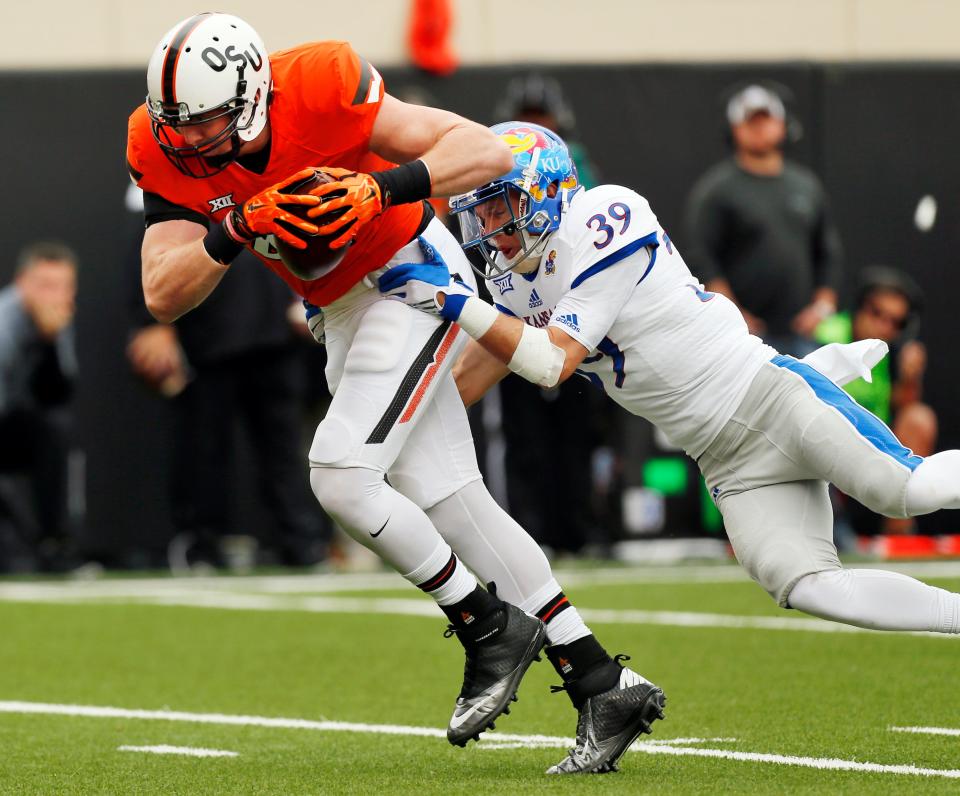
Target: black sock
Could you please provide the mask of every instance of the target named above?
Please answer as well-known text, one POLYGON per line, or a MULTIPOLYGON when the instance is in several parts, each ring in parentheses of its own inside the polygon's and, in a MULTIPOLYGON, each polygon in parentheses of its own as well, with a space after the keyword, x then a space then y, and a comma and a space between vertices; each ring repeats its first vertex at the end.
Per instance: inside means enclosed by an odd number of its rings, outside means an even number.
POLYGON ((565 689, 578 710, 588 698, 613 688, 619 680, 620 672, 622 667, 613 660, 592 634, 564 645, 555 645, 547 648, 546 652, 549 659, 564 681, 565 689))
POLYGON ((504 605, 500 599, 488 592, 478 585, 472 592, 463 599, 453 604, 440 606, 454 627, 458 630, 470 631, 480 622, 490 616, 504 605))

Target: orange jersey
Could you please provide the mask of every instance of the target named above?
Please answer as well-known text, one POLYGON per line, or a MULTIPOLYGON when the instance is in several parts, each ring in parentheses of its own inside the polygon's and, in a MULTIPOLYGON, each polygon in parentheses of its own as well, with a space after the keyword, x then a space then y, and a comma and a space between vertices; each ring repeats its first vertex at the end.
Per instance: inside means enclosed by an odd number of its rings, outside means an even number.
MULTIPOLYGON (((366 173, 395 165, 369 151, 369 138, 384 95, 384 87, 380 75, 345 42, 313 42, 270 55, 274 86, 268 117, 271 134, 270 157, 263 175, 250 171, 235 162, 216 175, 196 179, 181 173, 166 157, 154 139, 145 104, 137 108, 129 119, 127 154, 129 166, 140 187, 172 203, 199 212, 216 222, 256 193, 307 167, 324 166, 340 167, 366 173)), ((396 205, 361 227, 344 260, 330 273, 314 281, 302 281, 287 270, 272 246, 257 238, 250 246, 263 262, 286 281, 294 291, 317 306, 325 306, 344 294, 366 274, 384 265, 395 252, 413 238, 424 216, 423 203, 396 205)))

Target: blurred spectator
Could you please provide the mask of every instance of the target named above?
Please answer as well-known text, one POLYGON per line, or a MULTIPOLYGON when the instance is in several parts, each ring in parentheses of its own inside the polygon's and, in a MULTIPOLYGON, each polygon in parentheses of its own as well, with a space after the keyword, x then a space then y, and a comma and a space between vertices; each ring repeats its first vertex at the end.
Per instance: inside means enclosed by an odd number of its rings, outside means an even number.
MULTIPOLYGON (((886 266, 874 266, 862 270, 853 313, 839 313, 825 320, 817 327, 816 336, 819 343, 848 342, 871 338, 884 340, 890 347, 890 354, 872 369, 872 383, 857 379, 844 387, 859 403, 890 426, 904 445, 920 456, 928 456, 934 452, 938 428, 937 418, 932 408, 922 402, 923 377, 926 367, 926 348, 915 338, 919 330, 922 294, 917 284, 904 272, 886 266)), ((845 519, 857 533, 910 533, 916 528, 914 519, 885 518, 872 513, 850 498, 844 495, 838 503, 845 519)))
POLYGON ((68 570, 79 564, 68 508, 68 461, 71 418, 70 405, 77 374, 73 324, 77 286, 77 258, 73 251, 59 242, 38 242, 26 247, 19 255, 14 282, 0 291, 0 571, 25 569, 35 566, 48 571, 68 570))
POLYGON ((840 238, 829 216, 827 197, 818 178, 809 170, 784 158, 783 148, 788 136, 788 118, 783 99, 770 86, 753 84, 733 94, 725 109, 734 155, 711 168, 697 181, 687 202, 684 253, 691 270, 710 291, 723 293, 739 305, 750 330, 783 353, 803 356, 814 348, 812 337, 818 323, 836 311, 842 252, 840 238))
MULTIPOLYGON (((507 498, 510 513, 541 545, 554 551, 574 552, 586 547, 589 554, 606 555, 610 529, 601 526, 596 509, 603 499, 595 494, 593 473, 594 449, 601 445, 607 411, 601 411, 602 395, 582 379, 572 379, 548 391, 522 379, 507 379, 499 384, 503 435, 506 442, 505 462, 507 498)), ((565 137, 582 185, 588 188, 595 184, 592 170, 583 147, 576 143, 575 117, 556 80, 534 73, 511 80, 496 111, 498 121, 524 121, 539 124, 565 137)))
MULTIPOLYGON (((280 564, 310 566, 325 560, 331 525, 310 492, 305 473, 306 445, 303 434, 305 383, 301 343, 287 314, 294 318, 309 338, 299 301, 290 313, 293 298, 288 288, 248 252, 241 254, 214 293, 202 304, 171 325, 157 323, 146 310, 140 285, 139 247, 130 257, 129 274, 133 331, 126 351, 134 372, 171 402, 174 414, 170 483, 173 521, 177 534, 169 545, 168 557, 173 570, 187 569, 199 563, 221 565, 225 562, 224 538, 236 534, 230 514, 235 478, 236 433, 242 425, 251 443, 260 497, 276 525, 265 539, 280 564)), ((127 205, 142 203, 141 192, 132 186, 127 205)))

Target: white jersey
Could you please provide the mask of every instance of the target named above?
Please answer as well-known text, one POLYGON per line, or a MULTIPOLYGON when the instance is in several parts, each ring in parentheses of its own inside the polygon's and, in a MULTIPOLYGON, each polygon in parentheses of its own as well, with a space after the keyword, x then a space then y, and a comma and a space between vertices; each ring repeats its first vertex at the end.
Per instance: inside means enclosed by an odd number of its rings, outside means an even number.
POLYGON ((490 289, 497 308, 536 327, 556 326, 585 346, 589 353, 577 370, 631 413, 647 418, 695 459, 704 451, 736 409, 758 369, 777 352, 749 333, 738 307, 720 294, 707 293, 691 273, 644 198, 622 186, 605 185, 576 193, 558 229, 549 239, 535 271, 525 274, 510 272, 491 281, 490 289))

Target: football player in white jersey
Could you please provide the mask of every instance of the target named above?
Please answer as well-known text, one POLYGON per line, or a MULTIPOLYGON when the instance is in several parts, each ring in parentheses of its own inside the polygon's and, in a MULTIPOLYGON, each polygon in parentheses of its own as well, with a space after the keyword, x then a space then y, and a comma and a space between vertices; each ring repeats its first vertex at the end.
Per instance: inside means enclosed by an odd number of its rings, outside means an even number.
MULTIPOLYGON (((655 423, 696 461, 719 508, 737 559, 778 604, 839 622, 885 630, 960 632, 960 596, 896 573, 842 567, 832 540, 832 514, 827 491, 828 481, 880 514, 897 517, 921 515, 943 508, 960 508, 960 450, 949 450, 922 459, 905 449, 882 422, 858 405, 825 374, 826 356, 816 360, 821 369, 778 353, 749 332, 738 309, 722 295, 704 292, 644 198, 628 188, 609 184, 583 191, 562 139, 532 124, 509 122, 492 127, 514 150, 514 169, 500 179, 450 201, 464 231, 464 248, 483 254, 495 306, 483 302, 470 288, 451 278, 441 258, 428 251, 425 263, 398 266, 380 278, 381 291, 460 325, 473 338, 455 368, 464 402, 471 403, 511 371, 548 388, 578 372, 629 411, 655 423)), ((855 360, 856 352, 845 349, 832 352, 844 363, 855 360)))

